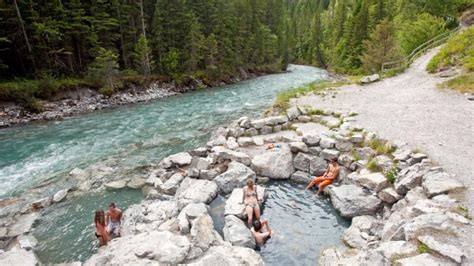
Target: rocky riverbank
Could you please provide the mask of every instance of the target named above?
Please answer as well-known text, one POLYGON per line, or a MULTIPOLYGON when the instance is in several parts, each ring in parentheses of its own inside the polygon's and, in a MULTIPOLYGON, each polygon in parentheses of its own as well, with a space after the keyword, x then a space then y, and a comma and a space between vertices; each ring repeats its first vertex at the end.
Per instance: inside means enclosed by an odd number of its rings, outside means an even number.
MULTIPOLYGON (((103 189, 141 188, 146 194, 144 201, 127 209, 124 216, 123 237, 115 239, 84 263, 85 265, 134 264, 162 263, 174 265, 182 263, 200 265, 229 264, 264 265, 262 258, 253 250, 255 243, 244 221, 241 189, 248 178, 256 179, 263 204, 265 204, 265 183, 270 179, 307 184, 309 175, 319 175, 324 172, 327 160, 337 157, 341 172, 337 180, 323 192, 330 197, 333 206, 343 217, 352 218, 352 225, 343 235, 343 245, 326 249, 320 256, 320 265, 389 265, 394 264, 407 265, 422 264, 451 265, 467 265, 470 260, 458 246, 459 236, 466 233, 472 225, 469 213, 456 198, 465 188, 457 179, 432 162, 427 155, 410 150, 402 143, 391 143, 353 123, 355 112, 341 113, 315 110, 300 106, 290 108, 286 115, 255 119, 243 117, 226 128, 220 128, 213 135, 207 146, 169 156, 148 169, 148 176, 131 180, 97 180, 83 170, 76 169, 69 174, 80 180, 76 186, 84 190, 92 186, 103 189), (224 236, 218 234, 209 213, 209 204, 218 194, 226 196, 224 236), (188 176, 184 177, 176 171, 178 166, 187 170, 188 176), (266 143, 280 144, 280 149, 267 149, 266 143)), ((1 265, 11 264, 19 259, 30 265, 38 263, 34 255, 29 230, 40 213, 32 205, 13 216, 13 220, 2 220, 2 239, 10 238, 0 257, 1 265)), ((45 201, 44 207, 69 195, 60 191, 45 201)))
POLYGON ((195 80, 189 86, 178 86, 173 83, 169 83, 153 82, 145 87, 141 87, 133 85, 110 96, 103 95, 96 90, 88 88, 76 88, 61 92, 53 97, 48 101, 42 101, 44 111, 37 113, 31 112, 20 105, 12 102, 0 102, 0 129, 20 124, 25 124, 33 121, 50 120, 58 120, 76 115, 114 107, 121 105, 137 103, 166 98, 178 94, 205 88, 221 86, 234 83, 272 73, 247 73, 243 70, 239 77, 233 78, 225 82, 223 81, 206 84, 199 80, 195 80))

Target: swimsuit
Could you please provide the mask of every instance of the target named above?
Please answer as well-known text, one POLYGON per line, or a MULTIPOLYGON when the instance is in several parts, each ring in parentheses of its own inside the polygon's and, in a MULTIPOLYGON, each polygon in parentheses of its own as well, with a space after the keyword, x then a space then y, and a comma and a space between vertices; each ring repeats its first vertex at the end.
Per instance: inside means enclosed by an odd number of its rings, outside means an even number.
MULTIPOLYGON (((246 192, 246 197, 256 197, 257 199, 257 195, 256 191, 251 191, 253 192, 246 192)), ((247 203, 249 204, 245 204, 245 206, 248 206, 254 209, 259 205, 256 203, 247 203)))
POLYGON ((120 234, 120 223, 119 221, 117 222, 111 222, 109 225, 109 230, 111 235, 114 236, 119 236, 120 234))

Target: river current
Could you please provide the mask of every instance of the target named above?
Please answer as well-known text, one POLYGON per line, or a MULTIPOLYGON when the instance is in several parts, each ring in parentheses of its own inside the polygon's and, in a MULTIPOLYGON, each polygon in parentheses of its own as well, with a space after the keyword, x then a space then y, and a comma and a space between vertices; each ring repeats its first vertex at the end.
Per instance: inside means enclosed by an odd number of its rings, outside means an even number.
MULTIPOLYGON (((327 79, 327 72, 314 67, 290 65, 289 72, 265 76, 229 85, 192 92, 142 104, 128 105, 77 116, 60 121, 37 122, 0 131, 0 197, 13 196, 23 192, 45 181, 59 183, 75 167, 84 168, 92 164, 101 163, 114 169, 114 174, 127 178, 141 174, 138 170, 142 166, 157 162, 165 156, 205 144, 212 130, 244 115, 256 117, 272 104, 278 92, 316 81, 327 79)), ((43 263, 54 263, 87 259, 94 252, 92 220, 93 212, 98 207, 105 208, 108 202, 116 201, 122 209, 143 199, 140 192, 125 190, 121 192, 107 192, 92 194, 85 197, 68 200, 46 213, 36 226, 34 234, 40 242, 37 253, 43 263)))

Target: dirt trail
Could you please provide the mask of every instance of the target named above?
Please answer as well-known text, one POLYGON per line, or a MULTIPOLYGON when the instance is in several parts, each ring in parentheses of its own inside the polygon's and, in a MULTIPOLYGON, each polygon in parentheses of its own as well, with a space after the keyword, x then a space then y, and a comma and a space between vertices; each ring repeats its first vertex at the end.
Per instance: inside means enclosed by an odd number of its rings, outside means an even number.
MULTIPOLYGON (((426 72, 426 66, 431 58, 436 54, 437 49, 433 49, 415 61, 409 69, 401 75, 365 86, 354 85, 342 87, 338 89, 335 97, 306 96, 293 100, 291 104, 309 105, 315 108, 348 111, 353 110, 360 114, 355 117, 358 123, 367 130, 376 132, 383 138, 405 142, 412 148, 418 148, 427 153, 434 161, 442 166, 449 172, 457 175, 469 189, 462 195, 472 215, 474 210, 474 101, 468 101, 467 96, 453 91, 437 89, 437 84, 444 80, 426 72)), ((472 241, 466 238, 466 246, 474 255, 472 241)))

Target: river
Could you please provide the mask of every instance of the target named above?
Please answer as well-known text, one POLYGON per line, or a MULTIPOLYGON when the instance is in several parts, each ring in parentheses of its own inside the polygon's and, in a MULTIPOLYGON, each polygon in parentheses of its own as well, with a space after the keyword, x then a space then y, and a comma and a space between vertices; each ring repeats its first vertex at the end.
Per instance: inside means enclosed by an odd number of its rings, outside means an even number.
MULTIPOLYGON (((165 156, 205 144, 212 130, 242 116, 260 116, 264 110, 272 104, 278 92, 312 82, 327 79, 327 72, 314 67, 291 65, 286 73, 265 76, 230 85, 191 92, 161 100, 141 104, 129 105, 82 115, 59 121, 37 122, 0 131, 0 197, 17 195, 44 181, 60 184, 69 171, 76 167, 83 168, 99 162, 113 168, 115 174, 125 178, 141 174, 139 170, 141 166, 156 163, 165 156)), ((107 193, 89 195, 89 199, 79 198, 60 204, 54 212, 43 216, 38 225, 35 234, 40 241, 38 253, 43 263, 51 263, 86 259, 94 250, 90 243, 92 211, 100 205, 104 207, 112 199, 121 203, 122 208, 141 200, 140 193, 125 191, 111 196, 107 193)))

